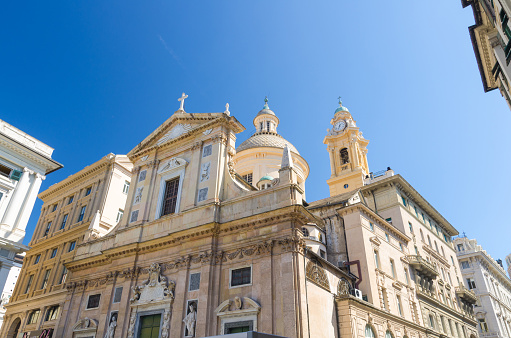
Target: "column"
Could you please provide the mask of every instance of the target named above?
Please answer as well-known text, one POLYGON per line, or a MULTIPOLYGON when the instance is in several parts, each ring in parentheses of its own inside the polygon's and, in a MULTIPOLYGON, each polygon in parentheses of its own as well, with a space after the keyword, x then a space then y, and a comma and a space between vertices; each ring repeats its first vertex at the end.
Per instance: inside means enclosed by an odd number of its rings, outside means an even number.
POLYGON ((0 298, 3 293, 5 286, 7 280, 12 266, 5 263, 2 263, 0 269, 0 298))
POLYGON ((2 223, 9 225, 13 227, 24 199, 26 193, 29 187, 29 177, 31 172, 28 168, 24 168, 23 173, 20 180, 16 186, 7 209, 2 223))
POLYGON ((15 226, 15 228, 24 231, 28 222, 30 216, 36 200, 42 182, 46 177, 36 172, 35 178, 31 185, 21 211, 21 215, 18 219, 18 221, 15 226))
POLYGON ((336 175, 335 160, 334 153, 335 149, 333 148, 328 148, 330 161, 331 171, 331 177, 334 177, 336 175))

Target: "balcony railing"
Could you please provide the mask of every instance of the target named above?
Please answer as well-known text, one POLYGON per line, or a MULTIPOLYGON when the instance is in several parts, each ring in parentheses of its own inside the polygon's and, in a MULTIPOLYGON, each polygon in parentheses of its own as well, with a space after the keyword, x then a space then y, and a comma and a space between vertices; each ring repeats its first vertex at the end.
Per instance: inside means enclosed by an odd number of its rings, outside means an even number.
POLYGON ((470 290, 463 286, 458 286, 454 289, 456 290, 456 294, 462 299, 466 301, 471 304, 475 304, 477 301, 477 297, 474 292, 470 290))
POLYGON ((435 279, 438 275, 438 273, 434 265, 430 263, 419 255, 407 255, 407 259, 408 259, 410 265, 414 267, 418 272, 432 279, 435 279))

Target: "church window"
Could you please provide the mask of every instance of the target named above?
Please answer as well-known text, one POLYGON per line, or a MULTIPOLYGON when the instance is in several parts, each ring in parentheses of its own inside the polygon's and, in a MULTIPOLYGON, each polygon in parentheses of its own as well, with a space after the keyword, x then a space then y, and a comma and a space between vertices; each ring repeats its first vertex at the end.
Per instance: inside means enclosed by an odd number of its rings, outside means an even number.
POLYGON ((57 248, 54 248, 51 253, 51 254, 50 258, 54 258, 57 254, 57 248))
POLYGON ((70 196, 68 200, 68 204, 71 204, 73 202, 74 198, 74 196, 70 196))
POLYGON ((99 306, 101 295, 102 294, 93 294, 95 295, 90 295, 88 298, 87 305, 86 309, 98 308, 99 306))
POLYGON ((45 289, 48 283, 49 276, 51 271, 49 268, 47 271, 46 269, 43 279, 41 286, 41 289, 45 289))
POLYGON ((249 285, 251 284, 251 266, 247 266, 249 267, 238 268, 240 269, 234 269, 230 270, 230 287, 234 287, 238 286, 249 285))
POLYGON ((78 222, 82 221, 84 217, 85 209, 86 211, 86 206, 82 206, 80 210, 80 213, 78 218, 78 222))
POLYGON ((124 184, 123 188, 123 192, 124 194, 128 194, 130 185, 130 182, 129 181, 125 181, 124 184))
POLYGON ((179 177, 178 177, 165 182, 165 189, 162 209, 161 216, 170 214, 175 213, 177 201, 179 184, 179 177))
POLYGON ((267 131, 270 132, 270 121, 268 121, 266 122, 267 126, 267 131))
POLYGON ((260 131, 263 131, 263 122, 260 122, 260 131))
POLYGON ((123 287, 116 287, 115 290, 113 301, 113 303, 120 303, 122 295, 123 289, 123 287))
POLYGON ((49 321, 57 319, 57 317, 59 310, 59 306, 57 305, 53 305, 55 306, 52 306, 48 309, 45 317, 45 321, 49 321))
POLYGON ((345 164, 349 163, 349 156, 347 148, 342 148, 340 151, 341 164, 345 164))
POLYGON ((27 294, 30 289, 34 276, 35 275, 30 275, 28 279, 28 280, 25 290, 24 294, 27 294))
POLYGON ((68 215, 69 214, 65 214, 63 217, 62 224, 61 222, 60 230, 64 229, 67 221, 68 215))
POLYGON ((92 188, 93 187, 88 187, 85 193, 85 197, 86 196, 90 195, 92 188))
POLYGON ((308 228, 302 227, 302 232, 304 236, 305 237, 309 237, 309 231, 306 229, 308 228))
POLYGON ((153 314, 155 315, 140 316, 140 329, 138 337, 142 338, 146 338, 159 337, 160 328, 161 322, 161 314, 153 314))
POLYGON ((39 263, 41 255, 40 254, 36 256, 34 263, 34 265, 39 263))
POLYGON ((33 324, 37 323, 38 319, 39 319, 40 311, 39 309, 32 311, 29 315, 27 322, 27 324, 33 324))
POLYGON ((189 289, 189 291, 193 291, 201 289, 200 288, 200 284, 201 274, 200 272, 198 273, 194 273, 190 274, 189 289))
POLYGON ((365 338, 374 338, 376 337, 374 332, 371 326, 370 325, 366 325, 365 330, 365 338))
POLYGON ((56 205, 53 205, 52 212, 56 211, 56 210, 58 206, 58 204, 54 204, 56 205))
POLYGON ((242 176, 243 180, 244 180, 251 185, 252 185, 253 179, 253 173, 248 173, 242 176))

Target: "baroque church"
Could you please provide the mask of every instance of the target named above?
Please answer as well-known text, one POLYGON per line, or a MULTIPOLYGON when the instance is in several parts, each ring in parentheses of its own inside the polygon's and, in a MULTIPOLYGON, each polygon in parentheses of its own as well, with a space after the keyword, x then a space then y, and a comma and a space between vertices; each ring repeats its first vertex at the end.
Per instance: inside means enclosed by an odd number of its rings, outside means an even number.
POLYGON ((185 111, 183 93, 180 109, 125 156, 111 154, 40 194, 43 204, 40 218, 0 332, 0 337, 91 337, 146 338, 209 337, 231 334, 235 337, 248 337, 243 332, 253 331, 290 338, 315 337, 446 337, 473 338, 478 336, 472 305, 476 296, 464 286, 451 239, 458 231, 402 177, 389 168, 381 172, 370 172, 367 157, 368 140, 364 138, 349 110, 340 103, 333 115, 324 142, 330 159, 331 175, 327 180, 331 195, 319 201, 306 202, 306 182, 310 169, 306 160, 293 145, 278 133, 279 118, 269 107, 267 99, 253 121, 256 131, 248 140, 236 146, 236 135, 246 129, 227 109, 220 113, 189 113, 185 111))

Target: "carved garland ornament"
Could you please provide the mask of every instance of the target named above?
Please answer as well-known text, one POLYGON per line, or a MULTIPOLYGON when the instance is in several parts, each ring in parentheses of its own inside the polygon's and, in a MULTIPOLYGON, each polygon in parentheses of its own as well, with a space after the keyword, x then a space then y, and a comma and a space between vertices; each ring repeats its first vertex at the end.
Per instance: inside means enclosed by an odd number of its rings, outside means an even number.
POLYGON ((310 260, 312 261, 309 261, 306 267, 306 278, 315 284, 329 291, 330 291, 330 287, 328 279, 326 274, 324 270, 319 262, 315 260, 310 260))

